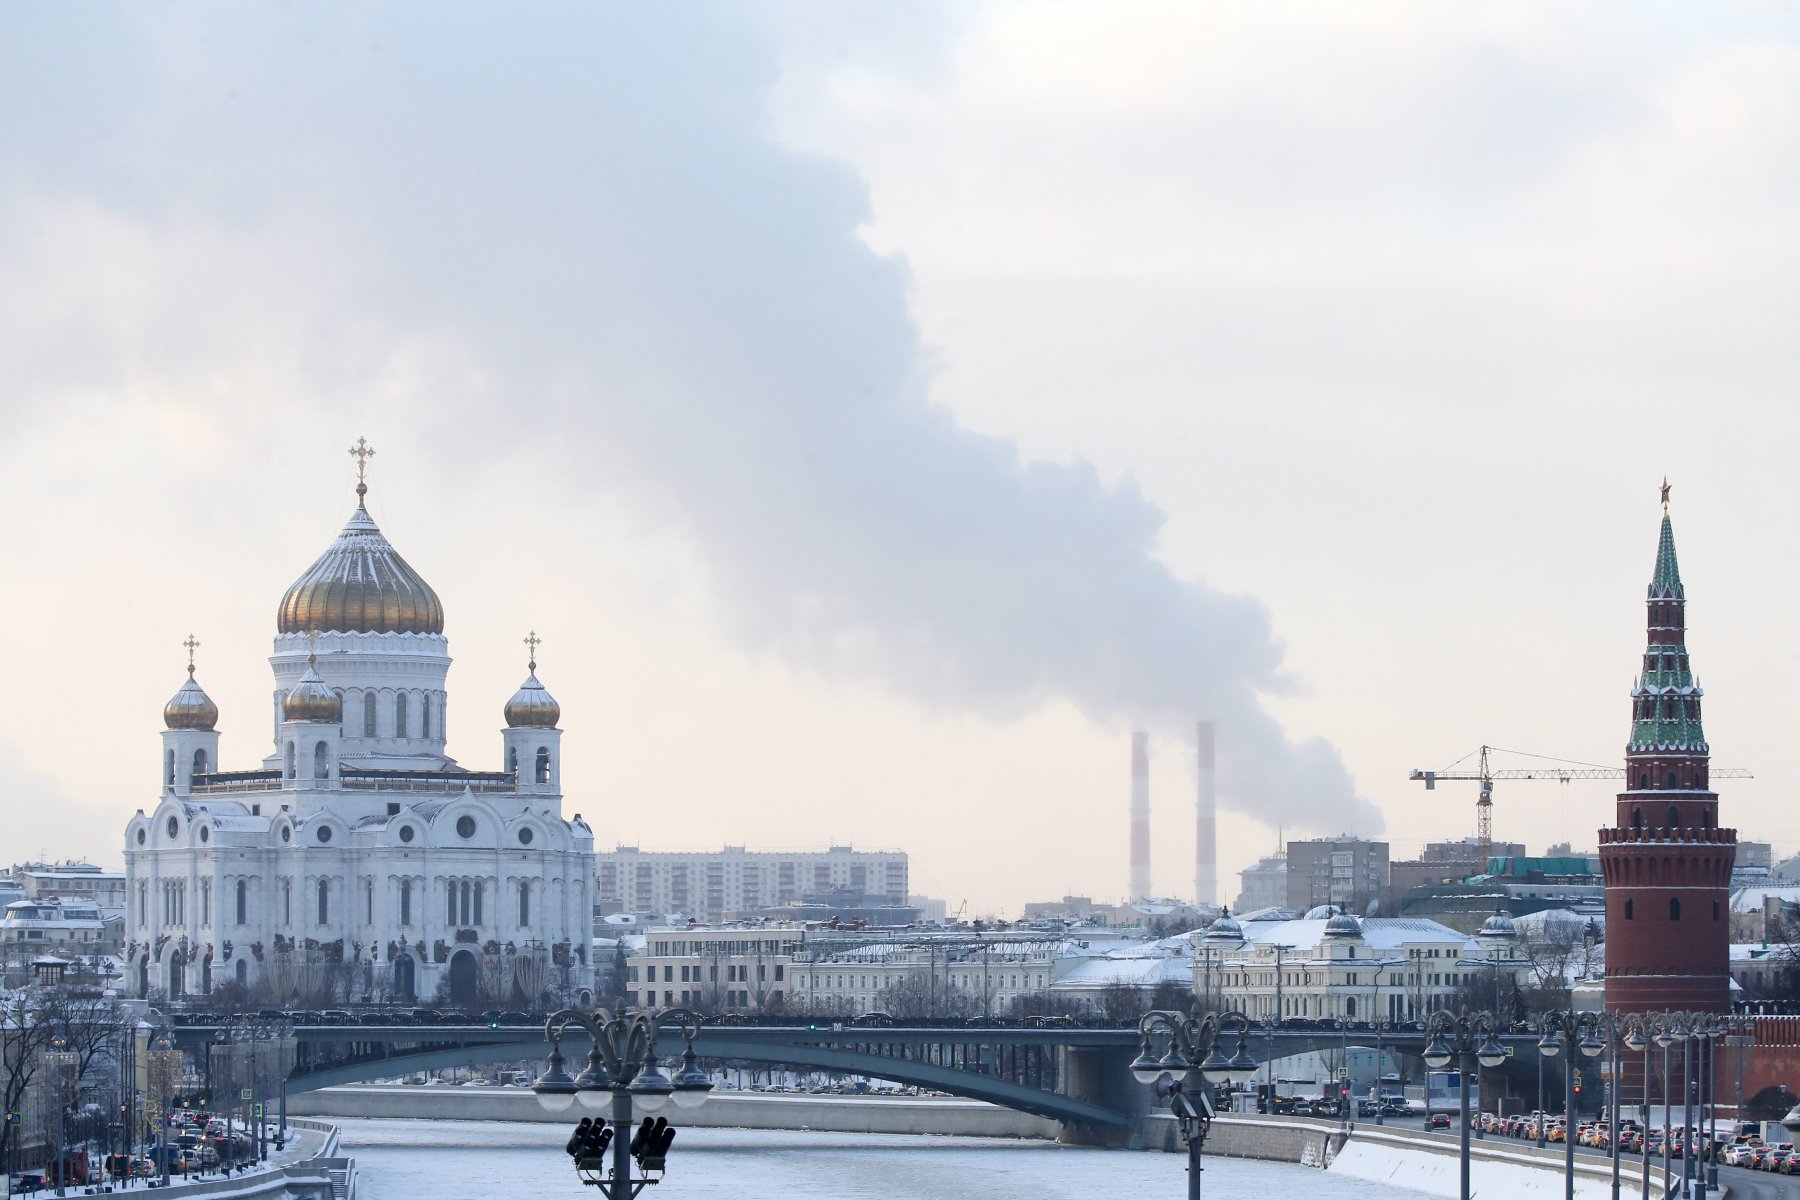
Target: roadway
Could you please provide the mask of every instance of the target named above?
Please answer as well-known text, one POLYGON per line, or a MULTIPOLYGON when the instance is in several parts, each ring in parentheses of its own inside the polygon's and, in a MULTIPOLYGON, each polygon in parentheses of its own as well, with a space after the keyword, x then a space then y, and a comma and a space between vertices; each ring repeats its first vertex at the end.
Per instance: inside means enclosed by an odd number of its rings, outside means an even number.
MULTIPOLYGON (((1750 1200, 1793 1200, 1800 1192, 1800 1183, 1791 1176, 1781 1176, 1740 1167, 1721 1164, 1719 1168, 1719 1182, 1732 1196, 1750 1200)), ((1621 1158, 1621 1197, 1638 1197, 1642 1195, 1641 1156, 1628 1154, 1621 1158)), ((1471 1145, 1484 1141, 1504 1145, 1535 1145, 1534 1139, 1518 1139, 1507 1136, 1490 1134, 1484 1139, 1471 1132, 1471 1145)), ((1387 1118, 1386 1125, 1408 1128, 1422 1127, 1425 1117, 1417 1116, 1402 1118, 1387 1118)), ((1426 1131, 1428 1136, 1456 1145, 1457 1133, 1454 1127, 1447 1131, 1426 1131)), ((1593 1148, 1578 1146, 1575 1153, 1589 1158, 1610 1159, 1610 1154, 1593 1148)), ((1672 1174, 1679 1178, 1682 1160, 1672 1158, 1670 1164, 1672 1174)), ((1548 1148, 1561 1151, 1562 1143, 1547 1143, 1548 1148)), ((1654 1156, 1651 1165, 1661 1167, 1661 1156, 1654 1156)), ((1358 1124, 1372 1126, 1374 1121, 1364 1118, 1358 1124)))

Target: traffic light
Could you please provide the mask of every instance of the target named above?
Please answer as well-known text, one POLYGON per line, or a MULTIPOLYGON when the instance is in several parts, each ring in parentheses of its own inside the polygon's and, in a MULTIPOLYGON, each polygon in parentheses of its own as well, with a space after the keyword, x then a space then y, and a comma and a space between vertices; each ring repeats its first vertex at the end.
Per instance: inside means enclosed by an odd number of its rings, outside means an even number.
POLYGON ((564 1148, 574 1161, 578 1170, 601 1169, 604 1164, 604 1155, 614 1135, 614 1131, 603 1118, 592 1118, 582 1117, 564 1148))
POLYGON ((1578 1095, 1582 1092, 1583 1080, 1580 1070, 1574 1072, 1572 1084, 1574 1093, 1578 1095))

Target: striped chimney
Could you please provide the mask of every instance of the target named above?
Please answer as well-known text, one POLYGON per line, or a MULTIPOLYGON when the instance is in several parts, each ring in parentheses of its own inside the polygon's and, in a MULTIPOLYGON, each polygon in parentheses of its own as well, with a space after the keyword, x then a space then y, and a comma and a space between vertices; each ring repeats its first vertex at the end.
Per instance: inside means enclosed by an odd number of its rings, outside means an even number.
POLYGON ((1214 758, 1214 724, 1208 720, 1197 723, 1197 752, 1198 774, 1196 855, 1196 901, 1201 907, 1217 904, 1216 801, 1214 758))
POLYGON ((1131 772, 1130 896, 1129 900, 1142 900, 1150 895, 1150 842, 1147 732, 1138 731, 1132 733, 1131 772))

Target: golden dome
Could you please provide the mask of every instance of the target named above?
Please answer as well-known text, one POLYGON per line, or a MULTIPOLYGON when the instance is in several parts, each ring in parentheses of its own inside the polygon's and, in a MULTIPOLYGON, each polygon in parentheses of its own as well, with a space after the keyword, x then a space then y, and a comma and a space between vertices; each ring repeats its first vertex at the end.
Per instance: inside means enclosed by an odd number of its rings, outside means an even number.
POLYGON ((316 665, 309 656, 309 666, 306 673, 282 701, 283 718, 290 721, 312 721, 342 723, 342 698, 325 683, 316 671, 316 665))
POLYGON ((188 679, 164 707, 165 727, 171 730, 214 731, 220 711, 194 679, 194 668, 190 663, 188 679))
POLYGON ((554 728, 560 718, 560 706, 536 678, 534 670, 504 707, 504 716, 508 727, 554 728))
POLYGON ((358 507, 331 547, 286 591, 278 611, 279 633, 334 632, 387 632, 441 634, 444 626, 444 610, 436 593, 396 551, 371 518, 362 499, 367 487, 358 483, 358 507))

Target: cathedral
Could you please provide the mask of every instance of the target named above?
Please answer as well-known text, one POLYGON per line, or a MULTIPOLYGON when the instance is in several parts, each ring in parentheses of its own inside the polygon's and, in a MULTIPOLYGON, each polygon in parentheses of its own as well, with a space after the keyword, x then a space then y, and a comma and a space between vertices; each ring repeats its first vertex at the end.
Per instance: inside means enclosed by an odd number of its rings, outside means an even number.
POLYGON ((195 679, 191 637, 187 679, 165 707, 159 803, 126 826, 128 978, 133 994, 181 1001, 235 985, 239 1002, 286 1008, 413 1002, 462 1009, 542 1009, 546 1004, 590 1002, 593 834, 580 817, 562 818, 559 706, 536 677, 534 634, 527 678, 504 707, 500 770, 468 770, 446 755, 449 656, 440 597, 389 543, 367 509, 364 468, 371 451, 359 439, 357 506, 335 541, 288 589, 279 604, 272 657, 271 751, 254 769, 226 769, 219 756, 218 709, 195 679))

